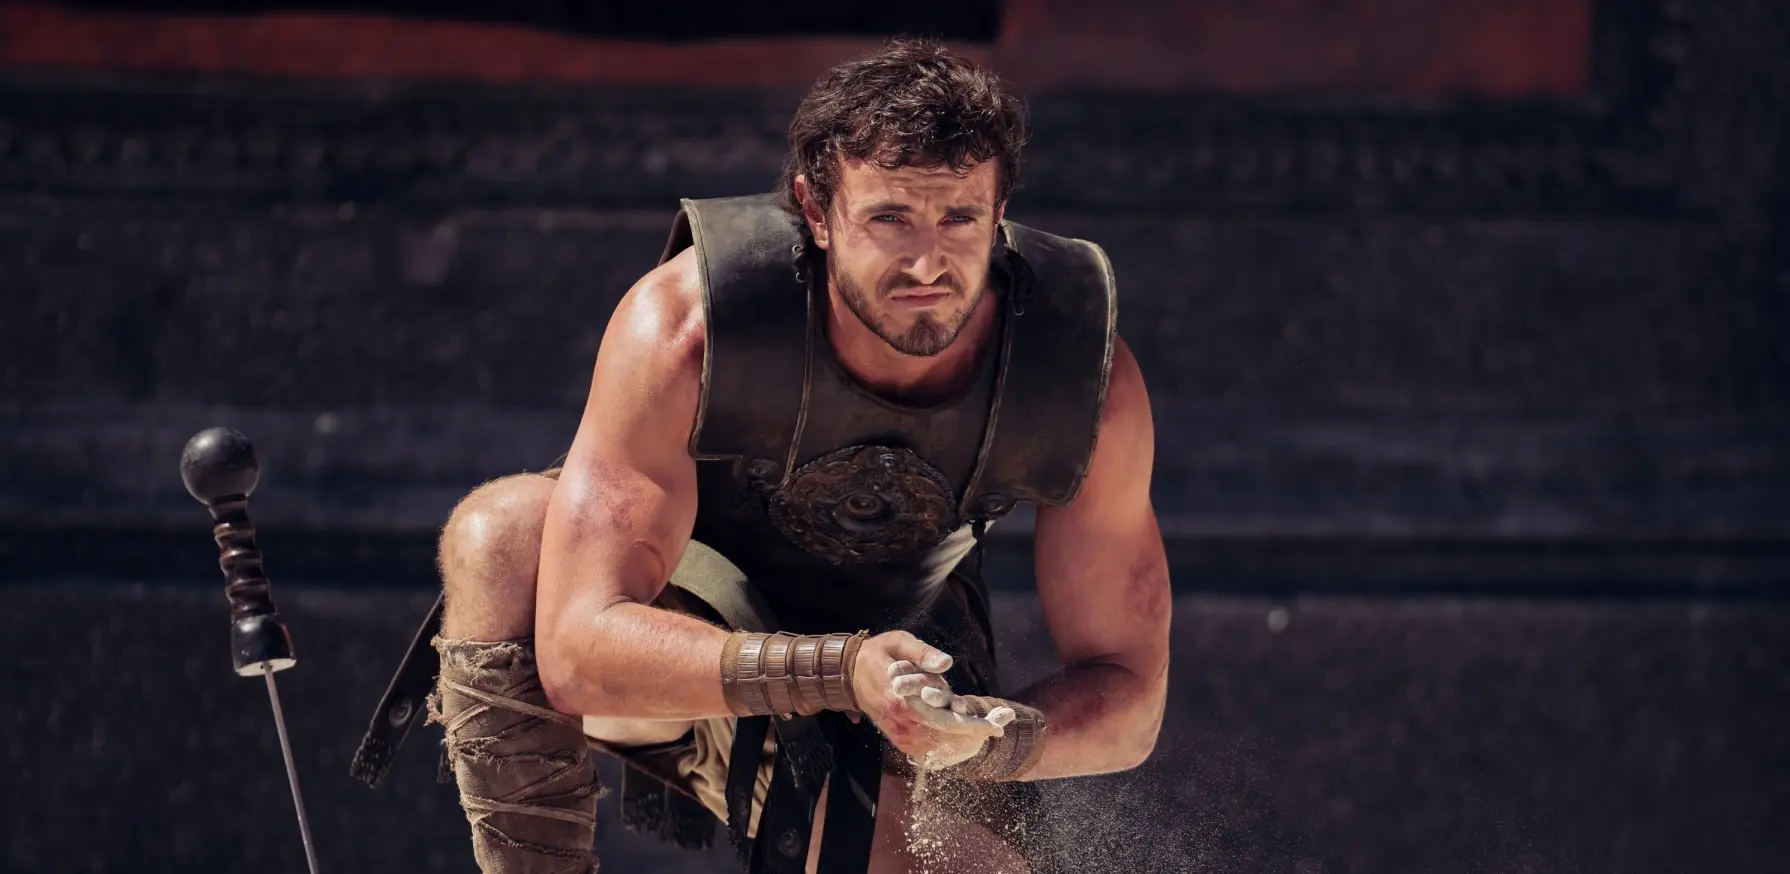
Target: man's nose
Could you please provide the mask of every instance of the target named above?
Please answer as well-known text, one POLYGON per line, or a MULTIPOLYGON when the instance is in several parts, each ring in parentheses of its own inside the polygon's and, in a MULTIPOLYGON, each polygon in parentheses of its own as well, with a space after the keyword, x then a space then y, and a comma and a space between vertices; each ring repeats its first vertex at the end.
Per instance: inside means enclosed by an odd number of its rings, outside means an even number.
POLYGON ((918 285, 932 285, 946 272, 947 263, 942 251, 937 234, 922 234, 917 242, 916 250, 911 261, 902 272, 918 285))

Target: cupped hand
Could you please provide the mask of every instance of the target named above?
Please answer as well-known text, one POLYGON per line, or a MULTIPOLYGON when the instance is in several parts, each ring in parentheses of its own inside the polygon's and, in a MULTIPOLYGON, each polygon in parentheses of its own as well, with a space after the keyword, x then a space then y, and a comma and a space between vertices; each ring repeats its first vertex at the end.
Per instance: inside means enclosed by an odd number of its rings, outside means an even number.
POLYGON ((980 751, 988 738, 1000 736, 1015 714, 1010 708, 997 708, 982 716, 960 705, 942 675, 951 668, 951 657, 902 630, 868 638, 859 651, 853 675, 854 694, 861 711, 895 746, 922 767, 932 769, 948 767, 971 758, 980 751))

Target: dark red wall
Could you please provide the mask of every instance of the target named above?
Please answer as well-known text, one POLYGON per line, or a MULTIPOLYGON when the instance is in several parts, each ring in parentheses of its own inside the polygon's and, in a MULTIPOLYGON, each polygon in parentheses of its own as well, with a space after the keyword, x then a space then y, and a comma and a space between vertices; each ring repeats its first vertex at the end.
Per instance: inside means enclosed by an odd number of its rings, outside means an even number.
MULTIPOLYGON (((1587 86, 1591 0, 1484 0, 1443 4, 1424 0, 1279 0, 1255 4, 1161 0, 1008 0, 1000 39, 992 46, 964 46, 1026 90, 1097 88, 1237 93, 1350 93, 1417 97, 1462 93, 1492 96, 1577 95, 1587 86)), ((860 38, 799 38, 676 45, 567 36, 524 27, 319 14, 289 14, 228 18, 88 11, 35 4, 0 4, 0 65, 254 73, 301 77, 458 78, 686 85, 805 86, 823 69, 876 43, 860 38)))

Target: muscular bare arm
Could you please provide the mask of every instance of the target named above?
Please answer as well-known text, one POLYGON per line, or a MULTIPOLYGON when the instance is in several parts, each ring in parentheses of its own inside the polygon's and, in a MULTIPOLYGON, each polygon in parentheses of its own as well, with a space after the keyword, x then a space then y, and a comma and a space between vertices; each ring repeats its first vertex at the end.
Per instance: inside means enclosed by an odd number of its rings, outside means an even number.
MULTIPOLYGON (((687 450, 699 400, 704 359, 705 328, 693 250, 687 250, 648 275, 622 299, 605 332, 585 413, 548 506, 542 540, 535 616, 538 668, 549 703, 562 712, 617 719, 687 720, 731 715, 719 679, 727 632, 690 617, 650 606, 673 574, 690 540, 697 507, 696 468, 687 450)), ((893 691, 891 667, 898 661, 927 666, 946 655, 903 631, 870 637, 859 649, 852 681, 857 708, 898 742, 920 733, 922 726, 893 691)), ((976 723, 954 726, 954 734, 984 738, 992 728, 976 723)))
POLYGON ((1171 602, 1166 556, 1149 494, 1154 442, 1149 400, 1140 372, 1126 345, 1117 343, 1102 424, 1091 465, 1075 502, 1065 507, 1039 509, 1035 550, 1037 589, 1047 624, 1066 669, 1016 697, 1044 712, 1051 730, 1041 761, 1026 779, 1065 777, 1123 770, 1140 765, 1153 749, 1162 720, 1167 688, 1171 602))
POLYGON ((623 298, 605 331, 583 417, 547 510, 537 590, 536 631, 539 671, 550 703, 563 712, 626 718, 687 719, 729 715, 717 670, 727 632, 690 617, 649 606, 672 575, 689 541, 697 507, 696 469, 687 449, 700 393, 705 337, 693 250, 686 251, 650 273, 623 298))

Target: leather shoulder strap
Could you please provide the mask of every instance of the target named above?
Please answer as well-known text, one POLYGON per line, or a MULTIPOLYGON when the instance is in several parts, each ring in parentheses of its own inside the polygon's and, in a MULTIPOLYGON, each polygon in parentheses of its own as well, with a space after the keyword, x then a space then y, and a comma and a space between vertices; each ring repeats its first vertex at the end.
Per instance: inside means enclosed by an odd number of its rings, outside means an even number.
POLYGON ((784 484, 792 465, 806 402, 811 294, 796 253, 803 240, 795 219, 780 208, 773 194, 702 200, 684 200, 661 262, 694 245, 700 266, 706 329, 703 388, 689 450, 699 460, 734 459, 749 477, 773 488, 784 484))
POLYGON ((1048 234, 1010 221, 1002 224, 1006 249, 1001 267, 1007 272, 1011 301, 1006 354, 985 440, 983 460, 965 496, 967 517, 988 519, 1004 515, 1019 499, 1045 506, 1062 506, 1074 499, 1087 472, 1104 406, 1116 332, 1116 285, 1106 252, 1091 242, 1048 234))

